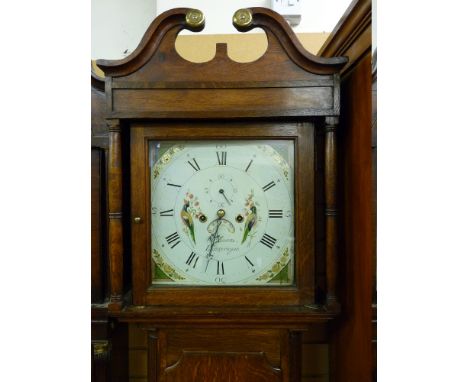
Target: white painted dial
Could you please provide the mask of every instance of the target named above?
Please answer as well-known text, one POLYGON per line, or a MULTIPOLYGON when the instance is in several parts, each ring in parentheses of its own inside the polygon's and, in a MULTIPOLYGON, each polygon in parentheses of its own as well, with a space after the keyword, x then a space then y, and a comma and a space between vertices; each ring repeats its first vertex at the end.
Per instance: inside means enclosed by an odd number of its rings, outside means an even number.
POLYGON ((294 236, 294 145, 292 141, 213 141, 176 143, 164 150, 162 142, 154 142, 154 152, 165 151, 151 168, 152 248, 153 261, 159 272, 154 272, 153 283, 163 283, 191 285, 277 285, 271 281, 282 271, 281 284, 289 285, 293 282, 294 236))

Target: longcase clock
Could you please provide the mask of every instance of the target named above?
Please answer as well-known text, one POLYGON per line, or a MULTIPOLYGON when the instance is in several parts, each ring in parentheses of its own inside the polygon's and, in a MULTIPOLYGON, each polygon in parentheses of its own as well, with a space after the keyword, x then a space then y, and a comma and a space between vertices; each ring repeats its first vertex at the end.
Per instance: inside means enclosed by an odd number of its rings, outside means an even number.
POLYGON ((336 295, 337 215, 336 196, 336 134, 339 112, 339 70, 346 62, 345 58, 319 58, 306 51, 283 18, 271 10, 260 8, 241 9, 233 16, 233 24, 241 33, 260 26, 267 34, 268 48, 262 57, 252 63, 237 63, 228 58, 225 44, 218 44, 215 57, 207 63, 191 63, 179 56, 175 49, 175 39, 182 29, 203 30, 204 16, 199 10, 180 8, 165 12, 153 21, 136 50, 122 61, 97 61, 106 76, 107 119, 109 130, 109 163, 108 168, 110 312, 119 321, 142 324, 148 335, 148 380, 154 381, 296 381, 300 378, 301 334, 317 325, 326 325, 340 313, 336 295), (123 289, 124 263, 131 258, 132 289, 126 295, 123 289))

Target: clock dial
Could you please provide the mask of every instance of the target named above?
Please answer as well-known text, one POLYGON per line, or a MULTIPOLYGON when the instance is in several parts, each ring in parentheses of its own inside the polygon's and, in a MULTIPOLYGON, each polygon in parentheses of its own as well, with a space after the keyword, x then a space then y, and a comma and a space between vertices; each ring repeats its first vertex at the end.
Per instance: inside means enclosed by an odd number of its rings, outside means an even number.
POLYGON ((203 285, 291 285, 293 281, 294 260, 294 142, 289 140, 273 141, 150 142, 150 155, 153 159, 151 166, 151 183, 153 283, 203 285))

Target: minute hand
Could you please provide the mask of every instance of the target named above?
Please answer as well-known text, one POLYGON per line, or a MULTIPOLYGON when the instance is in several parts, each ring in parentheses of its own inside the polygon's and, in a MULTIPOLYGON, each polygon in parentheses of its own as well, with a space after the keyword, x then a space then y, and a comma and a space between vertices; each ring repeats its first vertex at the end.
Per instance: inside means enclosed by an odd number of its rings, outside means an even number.
POLYGON ((218 218, 218 223, 215 231, 210 237, 211 244, 209 252, 207 256, 208 257, 210 257, 215 243, 216 243, 217 239, 217 233, 219 229, 221 222, 221 218, 218 218))
POLYGON ((215 232, 211 235, 209 239, 211 242, 210 248, 208 253, 207 256, 207 264, 205 269, 205 273, 208 267, 209 261, 210 260, 212 256, 211 254, 214 246, 217 241, 217 233, 219 229, 221 222, 221 218, 222 217, 218 218, 218 223, 215 232))

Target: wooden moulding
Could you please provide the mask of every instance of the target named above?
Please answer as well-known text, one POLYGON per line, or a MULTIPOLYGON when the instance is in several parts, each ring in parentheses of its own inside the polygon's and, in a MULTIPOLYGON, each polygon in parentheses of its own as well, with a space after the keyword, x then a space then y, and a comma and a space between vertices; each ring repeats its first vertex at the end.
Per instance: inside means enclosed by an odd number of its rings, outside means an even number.
POLYGON ((92 147, 97 148, 101 148, 107 150, 108 146, 108 135, 107 126, 105 120, 106 107, 105 96, 105 83, 104 78, 100 77, 92 70, 91 74, 91 143, 92 147))
POLYGON ((212 327, 262 327, 287 328, 293 330, 306 330, 311 324, 324 324, 334 319, 337 315, 320 306, 310 307, 302 306, 280 307, 240 307, 224 306, 196 307, 150 306, 128 306, 118 312, 114 312, 113 316, 118 317, 119 321, 146 324, 150 325, 157 321, 157 327, 182 327, 188 324, 195 326, 208 325, 212 327))
POLYGON ((92 68, 91 73, 91 87, 102 92, 104 92, 105 88, 105 85, 104 78, 100 77, 92 68))
POLYGON ((319 51, 317 55, 325 57, 332 57, 338 55, 346 55, 350 58, 348 62, 341 70, 340 72, 343 77, 353 67, 355 63, 359 62, 363 55, 367 53, 371 48, 372 24, 372 0, 354 0, 350 5, 336 26, 319 51))
POLYGON ((176 8, 163 13, 153 21, 135 51, 125 59, 113 61, 98 59, 97 64, 106 76, 107 118, 211 118, 323 116, 339 114, 339 78, 337 74, 347 62, 346 57, 322 58, 309 53, 300 43, 292 30, 282 17, 267 8, 250 8, 253 23, 244 27, 235 26, 243 33, 255 27, 263 28, 268 38, 268 48, 265 54, 254 62, 240 63, 233 61, 228 57, 226 44, 218 44, 215 57, 209 62, 195 63, 185 60, 176 52, 175 41, 179 32, 183 29, 198 31, 204 27, 194 28, 186 24, 185 18, 188 8, 176 8))

